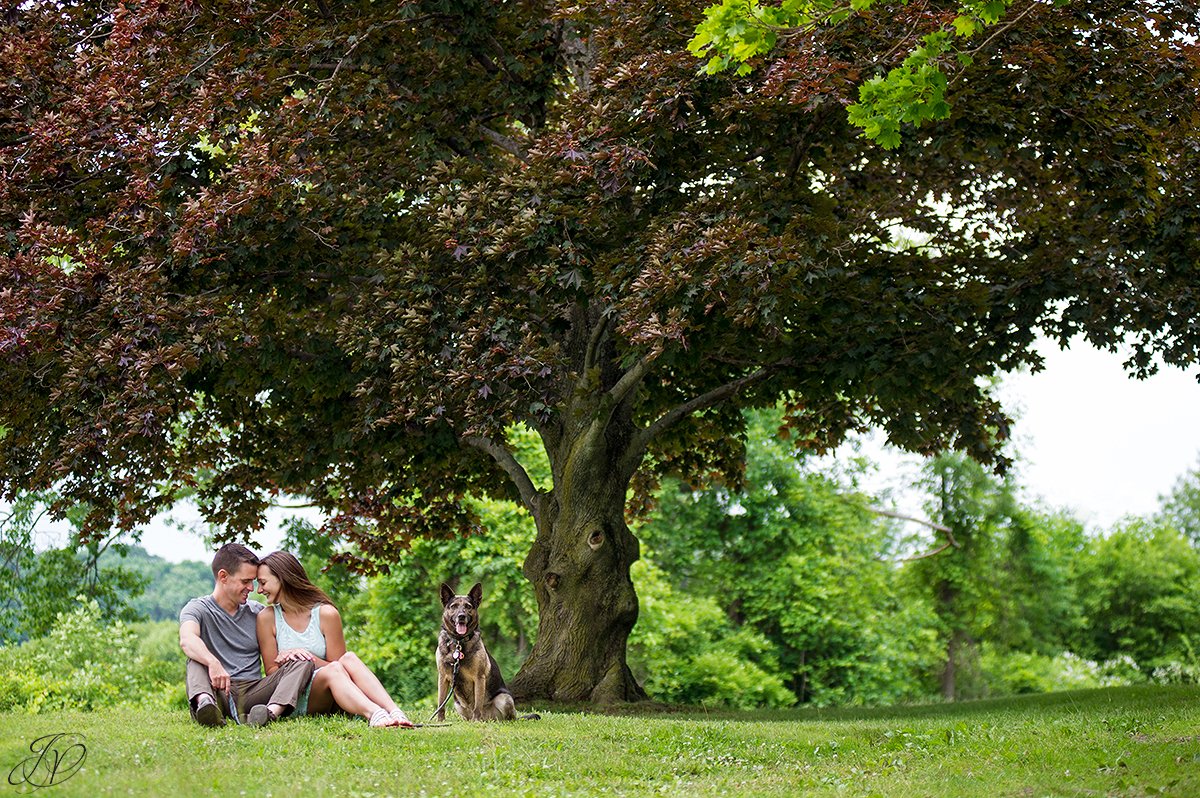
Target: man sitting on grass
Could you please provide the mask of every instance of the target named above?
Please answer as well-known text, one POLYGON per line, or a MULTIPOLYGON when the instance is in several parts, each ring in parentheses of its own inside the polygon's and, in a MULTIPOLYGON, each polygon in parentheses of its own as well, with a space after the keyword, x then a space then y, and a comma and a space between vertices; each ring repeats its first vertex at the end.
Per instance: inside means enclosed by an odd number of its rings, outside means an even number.
POLYGON ((187 693, 192 717, 203 726, 223 726, 225 717, 254 726, 262 726, 291 712, 310 683, 313 672, 313 661, 304 659, 285 662, 268 677, 262 679, 255 618, 265 605, 247 599, 255 584, 259 562, 256 555, 241 544, 227 544, 217 551, 212 563, 215 582, 213 594, 190 600, 180 613, 180 645, 188 658, 186 675, 187 693))

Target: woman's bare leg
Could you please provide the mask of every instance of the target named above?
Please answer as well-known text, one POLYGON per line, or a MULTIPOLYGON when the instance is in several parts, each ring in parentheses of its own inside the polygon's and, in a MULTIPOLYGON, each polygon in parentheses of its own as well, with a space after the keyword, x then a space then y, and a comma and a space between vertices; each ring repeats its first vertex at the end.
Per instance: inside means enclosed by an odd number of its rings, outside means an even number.
POLYGON ((347 651, 337 662, 341 664, 353 682, 367 698, 390 713, 398 708, 394 701, 372 671, 352 652, 347 651))
POLYGON ((336 706, 349 713, 359 715, 370 721, 373 714, 383 708, 369 699, 353 682, 346 670, 339 662, 334 662, 319 669, 314 676, 308 704, 310 714, 321 714, 332 710, 336 706))

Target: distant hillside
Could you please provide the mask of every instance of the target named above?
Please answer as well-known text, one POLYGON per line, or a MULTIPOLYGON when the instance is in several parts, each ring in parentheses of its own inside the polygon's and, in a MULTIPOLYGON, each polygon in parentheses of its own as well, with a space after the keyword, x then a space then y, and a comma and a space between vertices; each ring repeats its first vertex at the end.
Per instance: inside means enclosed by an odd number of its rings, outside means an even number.
POLYGON ((212 593, 213 579, 210 564, 197 561, 188 561, 173 563, 155 555, 149 554, 142 546, 131 545, 125 558, 109 550, 100 560, 104 565, 115 566, 120 565, 146 575, 150 580, 143 594, 130 600, 129 605, 140 614, 144 615, 150 620, 178 619, 180 610, 191 598, 212 593))

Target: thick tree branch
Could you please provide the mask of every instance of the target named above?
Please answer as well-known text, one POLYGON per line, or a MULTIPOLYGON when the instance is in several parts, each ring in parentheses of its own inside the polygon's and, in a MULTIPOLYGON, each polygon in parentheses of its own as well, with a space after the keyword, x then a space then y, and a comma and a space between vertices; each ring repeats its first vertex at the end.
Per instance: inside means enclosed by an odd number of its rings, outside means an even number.
POLYGON ((946 534, 951 545, 958 548, 960 544, 954 539, 951 528, 932 522, 909 516, 892 511, 874 507, 866 508, 872 513, 883 516, 916 523, 923 525, 946 534))
POLYGON ((501 467, 507 474, 516 486, 524 503, 536 517, 539 509, 539 492, 532 482, 527 472, 507 447, 489 438, 478 436, 468 436, 463 439, 465 443, 490 455, 501 467))
POLYGON ((582 370, 584 374, 598 365, 600 349, 611 325, 611 314, 602 313, 596 325, 592 329, 585 353, 584 361, 582 370))
POLYGON ((483 125, 478 126, 485 137, 501 149, 513 155, 522 161, 528 163, 529 159, 527 154, 523 148, 514 140, 499 133, 483 125))
POLYGON ((929 552, 900 559, 899 562, 911 562, 935 556, 953 545, 950 541, 929 552))
MULTIPOLYGON (((412 24, 413 20, 402 20, 392 19, 371 26, 357 38, 353 42, 338 62, 329 78, 322 82, 328 85, 332 86, 344 65, 348 62, 355 49, 376 32, 385 28, 400 24, 412 24)), ((326 92, 320 104, 318 112, 323 111, 331 93, 326 92)))
POLYGON ((652 353, 644 356, 633 366, 624 373, 608 392, 616 406, 629 397, 646 376, 658 355, 652 353))
POLYGON ((597 50, 593 40, 583 31, 579 30, 575 22, 567 20, 561 23, 559 34, 561 56, 571 74, 576 90, 584 97, 590 93, 592 86, 591 71, 597 60, 597 50))
POLYGON ((748 375, 724 384, 671 409, 638 433, 629 451, 639 457, 656 437, 665 430, 697 411, 720 404, 748 386, 763 381, 777 373, 788 361, 783 361, 762 367, 748 375))
POLYGON ((961 548, 961 544, 956 540, 951 529, 946 526, 929 521, 868 505, 867 510, 878 515, 919 524, 943 533, 946 537, 947 542, 932 551, 899 559, 898 562, 910 562, 934 556, 951 547, 961 548))

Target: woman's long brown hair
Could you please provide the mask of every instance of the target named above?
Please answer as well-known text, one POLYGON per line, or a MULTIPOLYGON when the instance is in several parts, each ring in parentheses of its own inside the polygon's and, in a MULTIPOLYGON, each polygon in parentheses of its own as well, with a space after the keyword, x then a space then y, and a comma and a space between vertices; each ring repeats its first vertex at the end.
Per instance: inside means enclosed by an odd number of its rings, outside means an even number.
POLYGON ((319 603, 325 603, 334 606, 332 601, 323 590, 311 582, 299 560, 291 553, 283 551, 276 551, 260 559, 260 565, 266 565, 280 582, 281 588, 280 605, 286 600, 297 605, 300 610, 307 610, 319 603))

